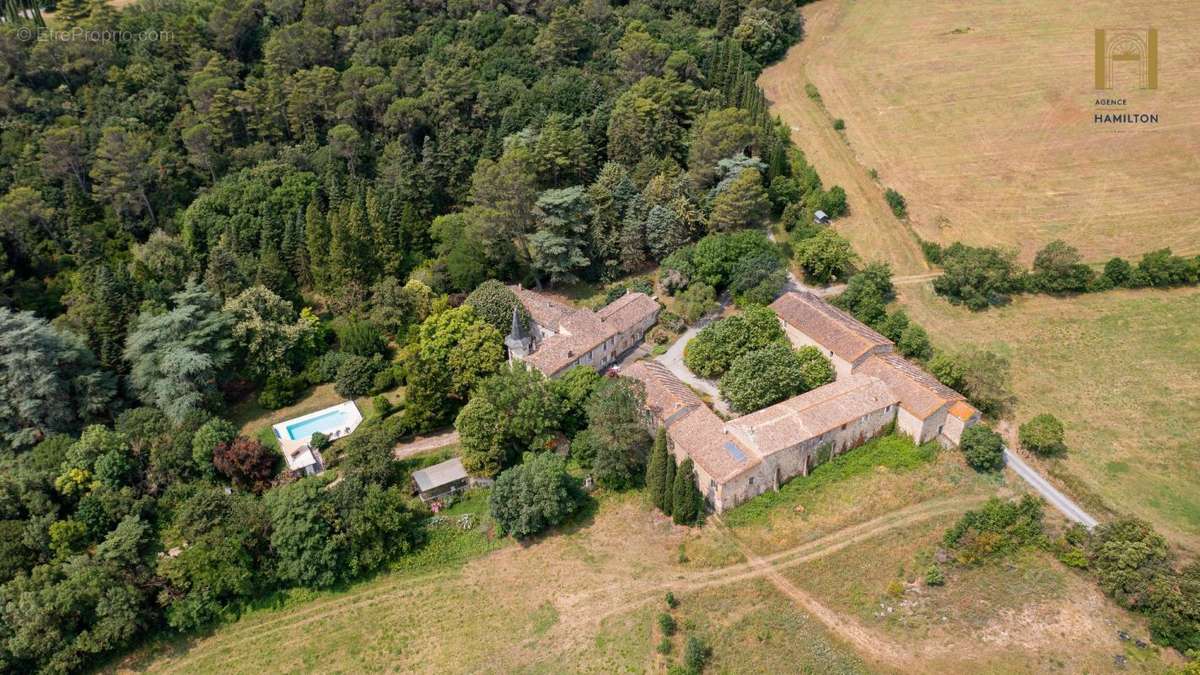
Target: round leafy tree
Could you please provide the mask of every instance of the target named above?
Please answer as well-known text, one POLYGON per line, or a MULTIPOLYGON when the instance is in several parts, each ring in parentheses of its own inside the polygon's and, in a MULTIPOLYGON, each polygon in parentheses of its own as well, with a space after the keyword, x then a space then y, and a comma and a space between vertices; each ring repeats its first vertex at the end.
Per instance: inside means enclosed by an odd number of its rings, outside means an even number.
POLYGON ((1042 456, 1052 456, 1065 453, 1064 428, 1061 422, 1051 414, 1040 414, 1019 427, 1019 439, 1022 447, 1029 451, 1042 456))
POLYGON ((978 424, 967 429, 962 433, 961 446, 969 466, 978 471, 987 472, 999 471, 1003 468, 1005 463, 1003 455, 1004 446, 1001 436, 986 425, 978 424))
POLYGON ((783 343, 773 343, 761 349, 747 353, 737 358, 720 381, 721 394, 731 403, 734 410, 743 413, 752 412, 830 382, 834 379, 834 371, 831 363, 815 347, 806 347, 795 352, 783 343))
POLYGON ((465 303, 473 307, 478 317, 494 327, 504 335, 508 334, 511 327, 513 307, 517 308, 523 327, 529 328, 529 315, 513 291, 499 281, 492 279, 482 283, 471 293, 467 296, 465 303))
POLYGON ((684 363, 698 376, 707 378, 718 377, 726 372, 737 357, 783 339, 784 333, 774 312, 764 307, 751 307, 742 315, 737 315, 719 320, 705 327, 685 346, 684 363))
POLYGON ((805 391, 805 381, 800 362, 793 351, 785 345, 776 343, 738 357, 732 364, 719 383, 721 394, 728 400, 735 412, 748 413, 768 406, 805 391))
POLYGON ((490 511, 501 531, 517 538, 526 538, 562 522, 578 508, 583 496, 578 480, 567 472, 564 458, 552 453, 542 453, 528 462, 506 470, 497 479, 489 499, 490 511))

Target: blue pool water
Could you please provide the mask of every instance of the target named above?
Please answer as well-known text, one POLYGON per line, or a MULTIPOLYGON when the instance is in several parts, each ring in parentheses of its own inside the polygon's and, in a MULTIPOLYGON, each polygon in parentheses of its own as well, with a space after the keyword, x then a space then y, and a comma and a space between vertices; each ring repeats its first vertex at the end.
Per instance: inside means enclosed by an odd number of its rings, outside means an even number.
POLYGON ((328 434, 348 426, 346 413, 342 410, 334 410, 312 418, 287 426, 286 429, 291 440, 307 440, 313 433, 320 432, 328 434))

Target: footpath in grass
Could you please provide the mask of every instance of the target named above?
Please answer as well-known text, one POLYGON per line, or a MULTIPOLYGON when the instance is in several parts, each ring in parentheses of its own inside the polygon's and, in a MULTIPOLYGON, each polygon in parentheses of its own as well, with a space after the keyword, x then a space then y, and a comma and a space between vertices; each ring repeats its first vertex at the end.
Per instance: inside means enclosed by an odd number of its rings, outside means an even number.
POLYGON ((765 523, 772 513, 781 508, 803 506, 813 496, 825 490, 833 484, 871 473, 881 467, 894 472, 909 471, 934 461, 938 453, 938 447, 932 443, 918 446, 905 436, 894 434, 873 439, 861 447, 848 451, 817 467, 806 477, 798 477, 783 485, 778 492, 767 492, 723 515, 722 519, 729 527, 736 528, 765 523))

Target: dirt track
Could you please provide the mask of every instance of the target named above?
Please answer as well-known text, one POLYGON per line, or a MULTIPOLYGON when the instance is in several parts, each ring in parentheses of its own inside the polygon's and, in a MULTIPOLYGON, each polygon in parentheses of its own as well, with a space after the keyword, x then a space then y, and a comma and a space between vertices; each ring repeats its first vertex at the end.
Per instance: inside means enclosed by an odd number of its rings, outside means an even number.
POLYGON ((793 139, 820 174, 826 188, 840 184, 846 191, 851 214, 836 221, 836 228, 853 242, 856 250, 870 261, 880 260, 890 263, 896 275, 914 275, 930 272, 917 243, 904 224, 895 218, 883 197, 883 191, 858 161, 850 147, 832 126, 832 121, 821 105, 806 94, 805 62, 812 45, 827 35, 836 16, 836 4, 818 3, 805 8, 807 38, 789 51, 784 60, 766 69, 758 80, 773 109, 790 127, 793 139))

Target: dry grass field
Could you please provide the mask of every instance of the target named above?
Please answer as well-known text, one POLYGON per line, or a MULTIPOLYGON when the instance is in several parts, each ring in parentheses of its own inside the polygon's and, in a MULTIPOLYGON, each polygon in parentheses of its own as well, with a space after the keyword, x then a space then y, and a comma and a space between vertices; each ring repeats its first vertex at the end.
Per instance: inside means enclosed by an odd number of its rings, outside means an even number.
POLYGON ((911 246, 897 239, 904 228, 884 211, 866 170, 876 169, 880 184, 896 188, 907 198, 912 226, 923 237, 936 241, 1002 245, 1017 248, 1026 262, 1046 242, 1059 237, 1077 246, 1089 261, 1169 246, 1179 253, 1200 254, 1200 98, 1191 77, 1200 65, 1200 4, 1191 0, 1116 3, 1105 0, 1081 0, 1066 6, 1044 0, 933 1, 929 2, 823 0, 806 7, 807 39, 763 75, 761 84, 827 182, 845 186, 856 214, 838 224, 867 258, 891 260, 900 275, 920 273, 911 246), (1146 28, 1159 29, 1159 89, 1097 92, 1093 79, 1093 31, 1097 28, 1146 28), (1101 96, 1126 98, 1129 112, 1158 112, 1160 123, 1144 130, 1112 132, 1092 123, 1096 99, 1101 96), (826 112, 804 94, 804 83, 810 81, 820 90, 826 112), (828 127, 832 117, 845 119, 845 139, 828 127))
MULTIPOLYGON (((896 451, 864 449, 870 459, 845 468, 812 488, 785 490, 769 507, 739 513, 731 527, 712 517, 699 531, 677 527, 645 505, 641 493, 602 496, 597 509, 563 531, 524 546, 489 537, 486 514, 474 531, 436 530, 434 543, 374 580, 335 593, 295 593, 194 640, 154 644, 108 669, 113 672, 221 673, 332 672, 663 672, 681 657, 687 635, 702 636, 713 649, 710 672, 927 672, 926 659, 944 672, 1029 672, 1051 663, 1063 630, 1071 630, 1071 653, 1059 655, 1062 672, 1101 671, 1122 648, 1115 636, 1119 627, 1142 637, 1146 630, 1137 619, 1115 608, 1055 561, 1040 554, 951 576, 951 584, 933 594, 910 593, 916 605, 902 624, 892 614, 876 617, 871 607, 891 593, 894 578, 913 576, 947 524, 990 494, 1011 494, 1009 486, 967 471, 956 453, 899 453, 915 461, 895 461, 896 451), (680 626, 667 655, 659 653, 658 615, 669 610, 680 626), (670 611, 664 598, 669 590, 680 600, 670 611)), ((484 514, 483 501, 478 498, 455 507, 484 514)), ((1158 654, 1148 653, 1146 668, 1161 666, 1158 654)))
POLYGON ((1044 463, 1050 473, 1066 478, 1066 487, 1094 511, 1100 505, 1087 497, 1092 492, 1106 506, 1150 520, 1173 540, 1200 553, 1200 386, 1200 289, 1119 291, 1062 299, 1043 296, 1020 297, 1011 305, 977 313, 954 307, 934 295, 927 284, 901 287, 901 302, 912 317, 926 327, 939 347, 981 346, 1006 354, 1012 362, 1013 385, 1018 399, 1013 419, 1017 424, 1043 412, 1052 412, 1065 422, 1070 451, 1066 459, 1044 463))

